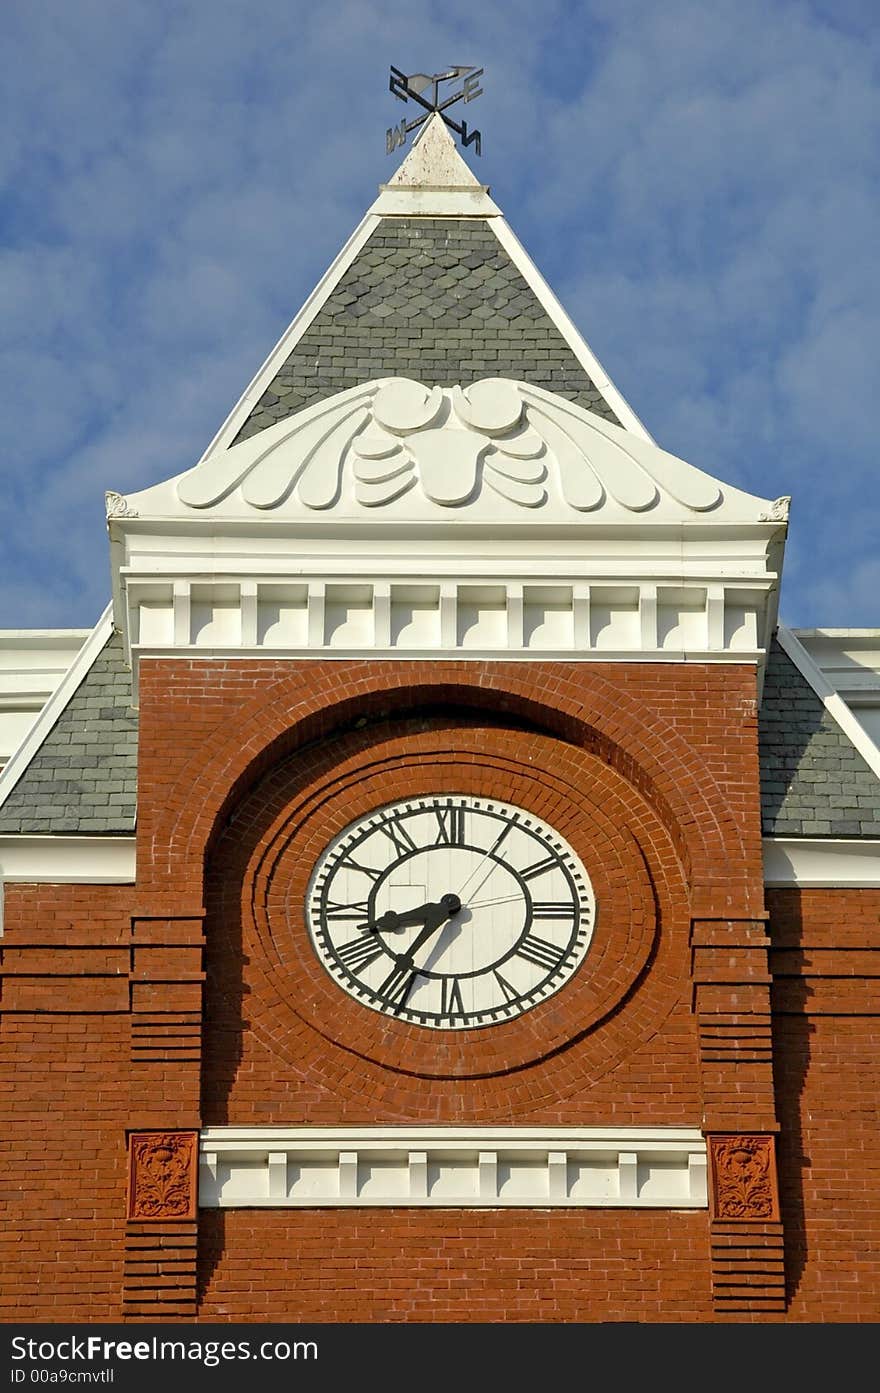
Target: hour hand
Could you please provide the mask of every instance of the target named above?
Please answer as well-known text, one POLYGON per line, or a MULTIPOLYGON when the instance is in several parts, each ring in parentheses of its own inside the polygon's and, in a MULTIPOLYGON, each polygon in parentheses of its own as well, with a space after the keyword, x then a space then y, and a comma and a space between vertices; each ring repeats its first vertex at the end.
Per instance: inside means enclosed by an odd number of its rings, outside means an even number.
POLYGON ((461 899, 456 894, 446 894, 437 902, 428 902, 416 908, 399 912, 388 910, 373 923, 368 926, 368 931, 375 932, 397 931, 413 924, 419 923, 436 927, 461 909, 461 899))

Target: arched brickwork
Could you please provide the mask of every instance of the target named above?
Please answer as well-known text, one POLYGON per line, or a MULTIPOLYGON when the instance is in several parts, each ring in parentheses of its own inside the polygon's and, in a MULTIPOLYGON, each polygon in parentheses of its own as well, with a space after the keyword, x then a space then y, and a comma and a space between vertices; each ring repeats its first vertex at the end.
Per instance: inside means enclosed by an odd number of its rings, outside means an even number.
POLYGON ((520 725, 487 724, 474 714, 382 723, 322 741, 277 764, 243 799, 209 855, 206 934, 208 945, 205 1122, 249 1125, 271 1113, 286 1122, 349 1121, 571 1120, 582 1115, 585 1097, 607 1080, 593 1103, 602 1122, 612 1117, 642 1120, 648 1100, 638 1081, 651 1077, 661 1099, 677 1094, 671 1118, 681 1123, 682 1098, 689 1098, 697 1123, 696 1049, 688 990, 689 902, 683 867, 659 816, 619 772, 587 750, 520 725), (583 858, 593 882, 598 909, 587 961, 565 988, 515 1021, 481 1029, 436 1033, 372 1012, 342 993, 312 952, 303 914, 309 873, 318 854, 354 818, 398 797, 446 790, 511 801, 548 820, 583 858))
MULTIPOLYGON (((369 661, 260 664, 245 662, 142 663, 142 762, 161 796, 139 811, 139 854, 144 888, 175 884, 199 900, 204 852, 250 786, 292 751, 355 723, 440 706, 475 708, 527 722, 587 750, 617 770, 661 814, 689 876, 694 914, 736 915, 760 912, 760 834, 742 816, 750 801, 745 786, 732 798, 722 790, 714 770, 729 758, 722 745, 729 732, 718 729, 719 756, 712 760, 687 738, 689 726, 705 727, 708 719, 700 704, 716 695, 712 686, 719 669, 698 666, 480 663, 413 663, 369 661), (150 716, 165 735, 157 744, 150 741, 150 716), (183 724, 168 721, 168 712, 185 707, 183 724)), ((758 771, 752 740, 743 740, 740 727, 754 719, 753 675, 744 668, 735 684, 725 668, 725 695, 718 712, 737 726, 736 757, 755 764, 739 776, 741 785, 758 771)))

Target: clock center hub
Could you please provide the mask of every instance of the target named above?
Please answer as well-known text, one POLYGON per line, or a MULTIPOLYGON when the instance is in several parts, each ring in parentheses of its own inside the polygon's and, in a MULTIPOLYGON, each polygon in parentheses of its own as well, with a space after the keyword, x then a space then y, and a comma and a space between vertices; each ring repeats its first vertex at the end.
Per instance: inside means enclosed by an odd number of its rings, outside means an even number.
POLYGON ((390 918, 401 917, 428 901, 444 908, 447 917, 428 942, 422 944, 416 955, 416 964, 425 975, 470 976, 484 971, 512 951, 527 928, 530 896, 514 873, 500 859, 475 848, 426 848, 391 867, 375 886, 374 914, 379 936, 390 954, 404 955, 421 934, 420 923, 405 923, 396 929, 384 929, 381 916, 392 910, 390 918))

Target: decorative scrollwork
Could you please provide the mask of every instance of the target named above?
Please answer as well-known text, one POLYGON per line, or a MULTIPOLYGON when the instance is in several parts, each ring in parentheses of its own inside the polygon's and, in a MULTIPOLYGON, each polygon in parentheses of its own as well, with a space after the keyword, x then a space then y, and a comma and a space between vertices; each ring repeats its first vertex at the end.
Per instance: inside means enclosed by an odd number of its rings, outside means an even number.
POLYGON ((708 1138, 713 1180, 713 1205, 715 1217, 723 1220, 746 1221, 773 1221, 779 1218, 773 1140, 772 1136, 748 1135, 738 1136, 712 1137, 708 1138))
POLYGON ((791 501, 791 496, 782 496, 773 501, 769 509, 760 515, 759 521, 788 521, 791 501))
POLYGON ((447 512, 475 503, 484 489, 519 508, 539 510, 547 506, 573 510, 573 515, 595 512, 611 502, 629 514, 652 512, 664 500, 688 513, 711 513, 724 499, 717 481, 654 446, 551 393, 522 382, 490 377, 466 386, 430 387, 408 378, 384 378, 341 392, 207 459, 177 480, 177 497, 187 508, 210 509, 237 489, 245 506, 263 510, 278 509, 290 499, 310 510, 326 510, 342 503, 372 510, 392 505, 410 493, 447 512))
POLYGON ((130 506, 125 496, 115 491, 105 491, 105 507, 107 520, 118 518, 130 517, 134 518, 138 517, 138 512, 130 506))
POLYGON ((192 1130, 133 1134, 130 1139, 129 1199, 128 1218, 138 1220, 195 1219, 197 1184, 197 1133, 192 1130))

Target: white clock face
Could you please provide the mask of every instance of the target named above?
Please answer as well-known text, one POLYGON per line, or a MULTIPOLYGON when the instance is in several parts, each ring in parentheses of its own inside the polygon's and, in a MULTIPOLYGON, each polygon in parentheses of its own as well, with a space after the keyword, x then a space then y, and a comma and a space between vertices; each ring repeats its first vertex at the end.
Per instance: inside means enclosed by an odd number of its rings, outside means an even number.
POLYGON ((511 1020, 558 991, 579 968, 589 948, 595 915, 594 897, 586 870, 569 844, 551 827, 521 807, 460 794, 431 794, 389 804, 352 823, 321 855, 310 880, 306 920, 319 959, 341 987, 369 1008, 422 1026, 450 1030, 486 1026, 511 1020))

